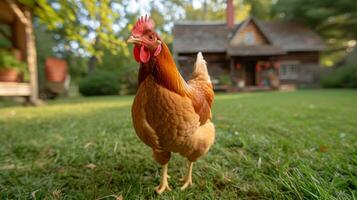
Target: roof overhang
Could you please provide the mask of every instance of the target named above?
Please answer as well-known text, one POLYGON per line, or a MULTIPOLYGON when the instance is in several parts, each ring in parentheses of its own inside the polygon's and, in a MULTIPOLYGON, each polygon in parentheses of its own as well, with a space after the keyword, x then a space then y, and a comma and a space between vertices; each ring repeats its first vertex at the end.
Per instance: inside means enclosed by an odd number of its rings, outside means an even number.
POLYGON ((219 50, 202 49, 197 49, 193 48, 191 49, 180 50, 174 49, 174 51, 175 53, 180 54, 191 54, 191 53, 195 54, 199 52, 210 53, 225 53, 226 51, 225 49, 219 50))
POLYGON ((279 55, 283 55, 287 53, 285 50, 280 47, 272 45, 265 45, 247 46, 240 45, 238 46, 229 46, 227 51, 228 55, 233 56, 260 56, 279 55))

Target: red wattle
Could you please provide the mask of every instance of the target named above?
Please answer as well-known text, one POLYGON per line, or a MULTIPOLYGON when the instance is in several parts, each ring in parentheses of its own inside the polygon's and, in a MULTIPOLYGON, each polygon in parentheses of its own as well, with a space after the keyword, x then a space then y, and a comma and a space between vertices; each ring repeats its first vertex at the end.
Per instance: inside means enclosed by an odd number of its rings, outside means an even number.
POLYGON ((154 53, 154 56, 156 56, 160 53, 162 49, 161 45, 159 45, 156 49, 154 53))
POLYGON ((133 51, 135 60, 138 62, 140 62, 140 50, 139 46, 135 45, 133 51))
POLYGON ((149 49, 143 45, 142 44, 140 51, 140 61, 144 63, 147 63, 150 59, 150 55, 151 57, 149 49))

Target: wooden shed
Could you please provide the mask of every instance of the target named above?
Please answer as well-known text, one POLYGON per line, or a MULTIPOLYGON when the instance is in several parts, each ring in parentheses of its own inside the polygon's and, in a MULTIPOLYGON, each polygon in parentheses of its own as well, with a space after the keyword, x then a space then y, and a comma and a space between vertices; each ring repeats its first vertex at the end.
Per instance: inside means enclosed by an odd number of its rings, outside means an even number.
POLYGON ((4 31, 0 26, 0 34, 11 42, 11 48, 16 50, 20 52, 20 56, 19 56, 22 61, 26 62, 29 69, 29 82, 0 82, 0 96, 21 96, 26 97, 30 102, 34 104, 38 103, 38 90, 37 67, 36 53, 34 36, 32 22, 32 14, 30 9, 22 4, 15 0, 0 0, 0 25, 3 27, 8 27, 9 32, 4 31))

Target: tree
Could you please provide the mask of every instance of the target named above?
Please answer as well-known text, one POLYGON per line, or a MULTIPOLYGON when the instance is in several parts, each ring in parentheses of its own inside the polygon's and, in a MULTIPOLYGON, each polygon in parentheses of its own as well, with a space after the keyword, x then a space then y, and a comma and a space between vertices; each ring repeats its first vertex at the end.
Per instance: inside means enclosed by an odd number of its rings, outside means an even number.
POLYGON ((112 8, 120 6, 121 1, 117 0, 95 0, 91 1, 83 0, 70 1, 60 0, 53 1, 37 0, 20 0, 20 2, 32 8, 41 23, 46 25, 48 29, 55 33, 60 37, 64 37, 68 42, 68 47, 73 49, 77 53, 89 56, 90 57, 89 69, 93 71, 95 62, 103 57, 103 50, 106 49, 115 54, 127 47, 124 40, 121 38, 117 37, 118 30, 115 30, 113 25, 120 19, 120 12, 112 8))
POLYGON ((272 18, 271 10, 273 1, 271 0, 244 0, 245 5, 250 5, 251 9, 251 11, 250 13, 255 17, 262 20, 267 20, 272 18))
MULTIPOLYGON (((185 0, 177 2, 175 1, 171 1, 177 6, 176 10, 183 9, 183 15, 182 19, 188 20, 199 21, 224 21, 226 17, 226 0, 203 0, 195 1, 199 3, 193 4, 192 1, 185 0)), ((248 17, 249 15, 253 15, 259 19, 271 19, 271 9, 272 1, 268 0, 234 0, 235 14, 235 18, 238 22, 242 21, 248 17)))
POLYGON ((325 64, 331 64, 345 54, 346 50, 354 46, 355 46, 357 38, 357 3, 353 0, 341 0, 337 1, 333 0, 291 0, 287 1, 279 0, 273 5, 273 13, 275 16, 284 20, 295 21, 301 22, 317 31, 325 40, 329 46, 328 59, 325 60, 325 64))

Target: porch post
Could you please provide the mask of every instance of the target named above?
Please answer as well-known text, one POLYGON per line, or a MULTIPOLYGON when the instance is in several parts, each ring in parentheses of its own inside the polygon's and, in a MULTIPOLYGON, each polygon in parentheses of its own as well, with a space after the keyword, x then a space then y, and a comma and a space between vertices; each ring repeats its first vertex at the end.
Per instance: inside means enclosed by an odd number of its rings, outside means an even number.
POLYGON ((232 56, 230 59, 230 71, 231 85, 234 85, 235 77, 235 72, 234 59, 232 56))
POLYGON ((38 100, 38 87, 37 66, 37 58, 36 54, 35 41, 33 29, 32 24, 31 14, 27 7, 24 12, 27 19, 27 23, 25 25, 26 39, 27 57, 27 61, 29 69, 30 74, 30 78, 31 94, 30 99, 31 103, 35 104, 39 103, 38 100))

